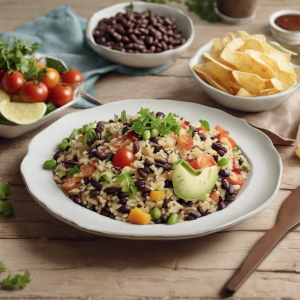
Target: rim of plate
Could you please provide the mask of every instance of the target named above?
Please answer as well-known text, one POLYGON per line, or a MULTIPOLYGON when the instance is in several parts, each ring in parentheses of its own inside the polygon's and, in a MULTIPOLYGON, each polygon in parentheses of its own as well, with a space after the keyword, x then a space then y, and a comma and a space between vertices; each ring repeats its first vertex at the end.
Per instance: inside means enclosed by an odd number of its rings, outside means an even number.
POLYGON ((192 238, 216 232, 237 224, 256 214, 270 204, 278 193, 282 172, 282 164, 280 156, 268 136, 257 129, 252 127, 244 120, 230 115, 218 109, 212 108, 195 103, 170 100, 140 99, 132 99, 113 102, 105 105, 68 114, 52 124, 34 137, 28 147, 28 152, 21 164, 21 173, 27 189, 33 199, 55 217, 64 222, 83 231, 104 236, 128 239, 171 240, 192 238), (70 134, 72 130, 92 121, 96 120, 111 114, 119 114, 125 109, 131 114, 136 114, 140 107, 149 107, 154 110, 171 111, 179 114, 187 119, 192 114, 191 121, 195 122, 204 117, 214 126, 225 123, 226 128, 231 131, 237 142, 252 167, 247 180, 235 201, 222 210, 191 222, 184 222, 169 226, 162 224, 144 226, 131 224, 127 222, 118 221, 99 215, 72 202, 61 190, 53 180, 53 173, 42 168, 44 161, 51 158, 57 144, 64 138, 66 133, 70 134), (248 138, 241 139, 246 133, 248 138), (236 127, 236 132, 231 130, 236 127), (251 149, 256 151, 251 154, 251 149))

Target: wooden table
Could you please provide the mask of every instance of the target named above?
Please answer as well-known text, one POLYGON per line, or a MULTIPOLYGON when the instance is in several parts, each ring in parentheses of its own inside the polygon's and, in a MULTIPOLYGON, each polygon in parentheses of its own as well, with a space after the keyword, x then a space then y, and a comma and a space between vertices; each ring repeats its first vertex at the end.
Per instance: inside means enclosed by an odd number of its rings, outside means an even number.
MULTIPOLYGON (((299 160, 295 155, 292 147, 282 146, 276 147, 281 156, 284 168, 280 191, 272 204, 252 218, 227 230, 200 238, 180 241, 131 241, 100 237, 82 232, 54 218, 36 203, 27 192, 20 174, 20 164, 27 151, 28 142, 44 127, 12 140, 0 139, 0 182, 9 182, 13 188, 8 198, 13 204, 16 216, 10 219, 0 214, 0 261, 3 260, 13 274, 30 270, 32 281, 23 291, 0 291, 0 299, 122 299, 181 299, 185 298, 202 299, 215 299, 224 296, 222 289, 224 285, 236 270, 254 245, 275 222, 280 205, 296 186, 300 185, 300 175, 299 160)), ((105 102, 117 101, 129 98, 165 98, 200 103, 207 97, 196 84, 188 71, 187 62, 199 47, 213 37, 223 37, 228 31, 246 30, 252 33, 262 33, 271 38, 267 19, 271 13, 280 9, 300 9, 300 2, 294 1, 260 0, 255 21, 249 24, 238 26, 225 25, 220 23, 210 24, 190 13, 195 25, 196 37, 191 47, 170 69, 153 76, 135 77, 125 76, 113 73, 102 76, 97 83, 98 98, 105 102)), ((300 294, 300 230, 296 227, 270 254, 233 297, 246 299, 277 298, 298 298, 300 294)), ((10 31, 36 17, 60 6, 62 2, 58 0, 46 1, 30 0, 16 1, 0 0, 0 31, 10 31)), ((114 0, 72 0, 67 1, 78 14, 87 18, 95 11, 120 1, 114 0)), ((184 5, 170 3, 187 11, 184 5)), ((0 275, 0 281, 9 274, 5 272, 0 275)), ((212 100, 210 105, 218 107, 212 100)), ((66 113, 76 111, 71 108, 66 113)))

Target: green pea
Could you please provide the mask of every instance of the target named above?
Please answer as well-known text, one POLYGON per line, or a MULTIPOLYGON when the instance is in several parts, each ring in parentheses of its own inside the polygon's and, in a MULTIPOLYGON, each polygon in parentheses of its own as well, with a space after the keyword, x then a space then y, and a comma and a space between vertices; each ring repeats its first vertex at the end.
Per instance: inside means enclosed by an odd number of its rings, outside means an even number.
POLYGON ((172 225, 177 223, 178 221, 178 214, 176 213, 172 213, 169 217, 167 221, 167 225, 172 225))
POLYGON ((70 141, 66 138, 65 137, 62 141, 63 144, 68 143, 70 141))
POLYGON ((155 220, 160 218, 162 214, 160 209, 157 207, 156 207, 152 209, 151 214, 153 221, 155 221, 155 220))
POLYGON ((229 159, 225 158, 222 158, 222 159, 218 161, 218 166, 225 166, 229 163, 229 159))
POLYGON ((65 149, 70 145, 67 143, 62 143, 57 146, 63 150, 67 150, 65 149))
POLYGON ((49 170, 54 169, 56 166, 56 161, 53 159, 49 160, 48 160, 43 164, 43 168, 49 170))
POLYGON ((145 140, 149 140, 151 136, 150 130, 145 130, 142 135, 142 139, 145 140))
POLYGON ((74 140, 76 135, 78 134, 78 130, 77 129, 73 129, 73 131, 70 136, 69 138, 70 140, 74 140))
POLYGON ((159 136, 160 133, 158 129, 152 129, 151 132, 151 137, 155 137, 159 136))

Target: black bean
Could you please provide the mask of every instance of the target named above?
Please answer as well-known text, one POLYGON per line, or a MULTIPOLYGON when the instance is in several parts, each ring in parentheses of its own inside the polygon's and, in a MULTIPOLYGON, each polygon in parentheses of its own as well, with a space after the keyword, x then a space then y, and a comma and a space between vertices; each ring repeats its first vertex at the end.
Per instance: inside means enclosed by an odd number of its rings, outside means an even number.
POLYGON ((162 146, 157 146, 156 148, 155 146, 154 152, 155 154, 159 152, 162 148, 162 146))
POLYGON ((208 209, 204 212, 204 216, 205 216, 212 213, 213 212, 209 209, 208 209))
POLYGON ((138 134, 134 131, 132 130, 131 132, 133 136, 137 138, 139 140, 143 139, 142 138, 142 136, 138 134))
POLYGON ((108 153, 104 153, 104 152, 97 151, 96 153, 95 151, 95 156, 101 160, 103 160, 108 157, 108 153))
POLYGON ((77 195, 72 193, 70 195, 69 193, 69 198, 71 198, 71 199, 75 197, 77 197, 77 195))
POLYGON ((202 215, 198 212, 193 212, 189 214, 191 216, 195 218, 196 220, 196 218, 200 218, 201 216, 202 215))
POLYGON ((131 211, 131 207, 128 205, 122 205, 119 209, 120 212, 124 214, 129 213, 131 211))
POLYGON ((206 136, 203 132, 199 132, 197 133, 201 140, 201 141, 205 141, 206 140, 206 136))
POLYGON ((229 190, 229 187, 230 185, 226 179, 222 179, 222 187, 227 190, 229 190))
POLYGON ((217 161, 218 163, 218 155, 217 155, 213 156, 213 157, 216 163, 217 161))
POLYGON ((166 165, 160 163, 156 163, 156 167, 159 168, 163 168, 163 170, 166 165))
POLYGON ((147 173, 145 173, 145 171, 143 169, 139 168, 138 171, 139 175, 143 178, 147 178, 147 173))
POLYGON ((137 187, 140 187, 145 185, 145 180, 140 179, 136 181, 135 184, 137 187))
POLYGON ((156 137, 154 137, 150 138, 150 141, 154 143, 158 144, 158 142, 160 139, 160 137, 158 136, 156 137))
POLYGON ((54 159, 57 160, 59 158, 60 154, 64 152, 63 150, 60 150, 56 152, 53 156, 54 159))
POLYGON ((127 126, 122 129, 122 134, 124 135, 128 130, 129 132, 129 128, 127 126))
POLYGON ((218 206, 218 210, 223 210, 225 207, 225 203, 223 201, 219 201, 218 206))
POLYGON ((106 158, 105 161, 111 161, 114 155, 111 151, 110 154, 109 152, 106 158))
POLYGON ((150 195, 150 192, 142 192, 141 196, 142 194, 142 198, 143 196, 145 198, 150 195))
POLYGON ((108 211, 103 209, 101 212, 101 215, 108 217, 110 215, 110 211, 109 213, 108 211))
POLYGON ((170 203, 170 199, 168 198, 166 199, 165 199, 162 207, 166 209, 169 203, 170 203))
POLYGON ((127 197, 119 197, 119 203, 124 204, 126 204, 129 198, 127 197))
POLYGON ((114 219, 115 219, 115 217, 112 213, 111 215, 110 213, 109 218, 114 219))
POLYGON ((236 195, 232 195, 228 197, 227 196, 225 200, 228 201, 232 202, 236 199, 236 195))
POLYGON ((156 114, 156 118, 160 117, 163 118, 165 117, 165 114, 162 112, 157 112, 156 114))
POLYGON ((144 164, 145 165, 148 167, 154 165, 154 162, 151 161, 147 159, 145 159, 144 164))
POLYGON ((198 212, 203 216, 205 212, 204 212, 203 208, 199 205, 197 208, 198 212))
POLYGON ((144 166, 143 171, 147 174, 151 173, 150 172, 150 169, 146 166, 144 166))
POLYGON ((213 142, 212 145, 212 149, 216 150, 216 151, 220 150, 226 153, 227 151, 227 149, 219 144, 215 142, 213 142))
POLYGON ((73 160, 76 162, 78 162, 78 158, 77 154, 74 154, 73 156, 73 160))
POLYGON ((101 190, 102 186, 98 181, 93 178, 91 178, 90 181, 91 185, 95 187, 96 188, 101 190))
POLYGON ((168 217, 166 215, 162 215, 160 219, 161 219, 163 223, 167 223, 168 217))
POLYGON ((151 188, 150 187, 145 185, 146 186, 142 186, 138 188, 140 191, 145 192, 150 192, 151 190, 151 188))
POLYGON ((110 187, 106 189, 106 193, 108 194, 112 194, 120 192, 122 189, 121 187, 110 187))
POLYGON ((87 185, 88 185, 90 181, 88 177, 87 179, 85 176, 84 180, 84 184, 87 185))
POLYGON ((244 160, 241 156, 238 161, 240 165, 244 162, 244 160))
POLYGON ((215 185, 213 189, 210 191, 213 192, 217 191, 217 186, 215 185))
POLYGON ((133 150, 134 154, 138 153, 140 148, 137 142, 133 144, 133 150))
POLYGON ((82 202, 80 198, 79 197, 76 197, 72 198, 73 202, 77 204, 82 204, 82 202))
POLYGON ((187 216, 186 216, 185 220, 188 221, 196 220, 195 219, 193 216, 189 215, 187 216))
POLYGON ((162 220, 161 219, 157 219, 153 222, 156 224, 161 224, 162 222, 162 220))
POLYGON ((170 171, 172 168, 173 164, 172 163, 168 163, 164 165, 163 168, 165 171, 170 171))
POLYGON ((63 162, 65 167, 68 168, 72 168, 76 165, 78 164, 73 160, 68 160, 63 162))
POLYGON ((166 180, 165 183, 164 187, 167 188, 172 188, 173 186, 172 181, 166 180))
POLYGON ((129 194, 126 192, 119 192, 118 195, 119 198, 125 197, 129 197, 129 194))
POLYGON ((234 194, 234 190, 232 185, 230 185, 229 188, 229 194, 232 195, 234 194))
POLYGON ((166 159, 155 159, 155 162, 157 163, 164 164, 165 164, 169 161, 166 159))
POLYGON ((228 177, 230 175, 229 171, 225 170, 221 170, 219 173, 220 176, 224 177, 228 177))
POLYGON ((218 150, 217 152, 222 158, 225 154, 226 153, 222 150, 218 150))
POLYGON ((94 190, 90 192, 91 197, 96 197, 100 195, 100 191, 98 190, 94 190))

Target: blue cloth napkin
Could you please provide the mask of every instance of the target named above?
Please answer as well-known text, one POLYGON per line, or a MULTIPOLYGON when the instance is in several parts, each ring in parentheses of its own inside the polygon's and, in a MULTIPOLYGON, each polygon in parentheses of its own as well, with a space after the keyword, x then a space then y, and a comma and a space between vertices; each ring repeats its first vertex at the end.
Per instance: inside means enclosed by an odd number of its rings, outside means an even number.
MULTIPOLYGON (((112 71, 116 71, 122 74, 137 76, 149 75, 158 73, 170 67, 173 64, 151 68, 132 68, 113 63, 105 59, 94 53, 86 42, 85 37, 85 32, 87 20, 81 17, 74 12, 71 7, 65 5, 33 20, 22 26, 14 31, 0 34, 0 40, 6 41, 8 37, 14 35, 23 42, 28 39, 31 43, 37 42, 43 45, 37 52, 48 54, 63 60, 68 66, 78 70, 83 74, 84 82, 84 90, 88 93, 94 96, 96 92, 94 85, 100 75, 112 71)), ((80 108, 90 108, 96 105, 84 99, 80 99, 74 106, 80 108)))

